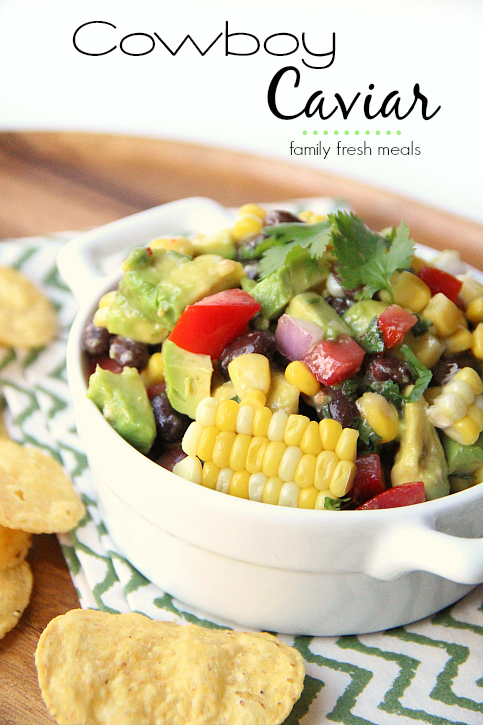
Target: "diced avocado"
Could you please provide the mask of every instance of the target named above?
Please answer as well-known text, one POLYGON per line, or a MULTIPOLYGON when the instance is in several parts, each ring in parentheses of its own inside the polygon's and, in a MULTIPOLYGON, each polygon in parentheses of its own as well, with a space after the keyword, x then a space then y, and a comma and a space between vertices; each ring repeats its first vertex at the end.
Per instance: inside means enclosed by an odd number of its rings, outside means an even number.
POLYGON ((210 396, 213 368, 210 356, 188 352, 175 345, 172 341, 166 340, 163 345, 163 355, 165 367, 164 373, 166 384, 166 392, 169 400, 174 409, 194 419, 198 403, 204 398, 210 396))
POLYGON ((292 298, 300 293, 313 287, 328 276, 328 268, 325 260, 312 258, 309 253, 304 250, 292 261, 288 261, 257 284, 250 290, 250 294, 261 304, 263 316, 272 319, 278 317, 292 298))
POLYGON ((173 328, 185 307, 198 301, 208 295, 238 286, 245 273, 241 263, 211 254, 203 254, 192 259, 187 255, 160 247, 152 249, 140 248, 133 250, 123 265, 124 275, 121 281, 113 304, 107 314, 107 328, 109 332, 129 337, 136 340, 151 343, 162 342, 173 328))
POLYGON ((266 402, 266 406, 274 412, 281 410, 287 414, 297 414, 299 410, 299 404, 300 392, 298 388, 289 383, 284 373, 279 371, 272 374, 271 383, 266 402))
POLYGON ((393 486, 411 482, 423 481, 427 500, 435 499, 450 494, 447 465, 442 444, 435 428, 429 419, 426 412, 427 403, 422 397, 416 403, 405 403, 400 445, 391 473, 391 481, 393 486))
POLYGON ((345 312, 342 316, 344 320, 350 328, 353 337, 358 338, 362 336, 366 331, 371 321, 374 317, 382 314, 389 304, 375 299, 357 302, 345 312))
POLYGON ((111 426, 127 441, 144 454, 148 454, 156 435, 156 426, 153 410, 144 385, 136 368, 125 367, 120 375, 98 367, 91 376, 87 393, 87 397, 95 403, 111 426))
POLYGON ((216 234, 209 235, 199 234, 192 239, 192 243, 195 255, 206 254, 215 254, 228 259, 234 259, 236 254, 236 244, 232 236, 230 227, 216 234))
POLYGON ((450 475, 463 476, 470 474, 477 470, 483 463, 483 432, 474 445, 463 445, 445 435, 443 437, 443 445, 450 475))
POLYGON ((342 334, 351 335, 351 330, 341 317, 337 313, 331 305, 320 295, 314 292, 306 292, 294 296, 286 310, 286 314, 300 319, 309 321, 319 326, 324 332, 324 338, 331 340, 337 339, 342 334))

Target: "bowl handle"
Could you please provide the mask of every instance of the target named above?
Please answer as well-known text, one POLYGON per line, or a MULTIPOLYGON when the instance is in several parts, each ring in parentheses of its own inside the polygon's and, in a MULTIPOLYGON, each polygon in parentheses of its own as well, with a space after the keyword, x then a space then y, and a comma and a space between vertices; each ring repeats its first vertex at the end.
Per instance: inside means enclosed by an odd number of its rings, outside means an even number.
POLYGON ((57 257, 57 265, 63 278, 74 294, 78 302, 91 299, 94 291, 105 278, 106 274, 103 263, 109 258, 116 259, 118 267, 122 259, 122 255, 135 247, 148 244, 150 240, 163 235, 180 235, 201 229, 206 233, 213 233, 228 225, 230 218, 226 210, 215 201, 201 197, 193 197, 168 203, 111 223, 75 237, 60 250, 57 257))
POLYGON ((369 576, 386 581, 396 578, 405 573, 413 571, 423 571, 432 573, 461 584, 478 584, 483 582, 483 538, 464 538, 441 533, 423 524, 410 526, 406 525, 382 533, 366 563, 365 571, 369 576))

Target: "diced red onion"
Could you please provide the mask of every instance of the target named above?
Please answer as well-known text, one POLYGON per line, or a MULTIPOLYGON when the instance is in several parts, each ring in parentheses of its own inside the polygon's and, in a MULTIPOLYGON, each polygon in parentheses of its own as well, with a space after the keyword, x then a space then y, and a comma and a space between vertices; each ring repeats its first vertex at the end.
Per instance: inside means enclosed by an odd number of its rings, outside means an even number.
POLYGON ((316 344, 324 338, 324 330, 314 323, 300 319, 284 314, 279 318, 275 334, 276 339, 279 351, 291 361, 298 360, 302 360, 309 350, 316 344))

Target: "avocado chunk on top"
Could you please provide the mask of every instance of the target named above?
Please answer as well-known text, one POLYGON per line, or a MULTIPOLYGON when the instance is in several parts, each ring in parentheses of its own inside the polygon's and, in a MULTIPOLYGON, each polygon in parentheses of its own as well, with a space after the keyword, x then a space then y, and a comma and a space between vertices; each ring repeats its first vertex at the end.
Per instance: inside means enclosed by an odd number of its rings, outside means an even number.
POLYGON ((211 359, 209 355, 198 354, 185 351, 170 340, 166 340, 163 345, 164 372, 166 384, 166 393, 173 408, 179 412, 185 414, 194 420, 198 403, 204 398, 210 396, 213 368, 211 359))
POLYGON ((252 295, 261 305, 261 312, 267 319, 273 319, 279 316, 292 298, 300 293, 313 287, 323 281, 328 275, 327 263, 323 258, 315 259, 305 249, 292 261, 286 262, 249 290, 252 295))
POLYGON ((240 263, 214 254, 201 254, 193 259, 185 254, 160 248, 150 249, 138 248, 132 251, 123 265, 124 275, 120 282, 114 302, 107 312, 107 328, 109 332, 152 344, 163 341, 173 328, 185 307, 198 301, 208 295, 238 286, 245 273, 240 263))
POLYGON ((463 445, 452 439, 448 436, 444 435, 443 440, 443 445, 450 475, 463 476, 463 477, 473 473, 483 465, 483 433, 481 433, 477 441, 472 445, 463 445))
POLYGON ((206 254, 215 254, 228 259, 234 259, 236 255, 236 244, 232 236, 230 227, 217 233, 209 235, 201 234, 196 235, 191 241, 195 255, 206 254))
POLYGON ((374 317, 379 317, 389 305, 384 302, 376 300, 366 300, 357 302, 348 309, 342 316, 344 320, 350 328, 352 336, 358 338, 364 335, 374 317))
POLYGON ((351 331, 345 321, 341 318, 330 304, 320 295, 314 292, 305 292, 295 296, 290 302, 285 313, 294 317, 314 323, 323 330, 325 339, 334 340, 343 334, 351 336, 351 331))
POLYGON ((136 368, 125 367, 120 374, 112 373, 97 366, 96 371, 91 375, 87 393, 87 397, 95 403, 111 426, 128 442, 141 452, 147 454, 152 446, 156 433, 156 427, 154 413, 144 384, 136 368))
POLYGON ((427 404, 423 397, 413 403, 405 403, 400 444, 391 473, 391 482, 394 487, 405 483, 423 481, 425 488, 426 499, 431 500, 448 495, 450 491, 447 464, 443 448, 436 429, 429 419, 426 412, 427 404))

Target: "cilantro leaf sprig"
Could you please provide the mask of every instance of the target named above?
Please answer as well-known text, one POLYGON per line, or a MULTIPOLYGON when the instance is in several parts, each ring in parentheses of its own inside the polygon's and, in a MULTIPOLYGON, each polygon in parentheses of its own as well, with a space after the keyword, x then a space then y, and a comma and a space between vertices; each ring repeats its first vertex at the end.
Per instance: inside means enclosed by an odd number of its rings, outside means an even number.
POLYGON ((403 269, 409 265, 414 254, 414 242, 410 239, 408 227, 403 223, 395 229, 391 237, 385 237, 369 229, 357 215, 340 211, 328 216, 333 225, 332 239, 337 260, 337 270, 345 289, 363 288, 356 293, 357 299, 371 299, 376 292, 386 290, 389 294, 392 302, 394 302, 390 276, 398 269, 403 269))
POLYGON ((404 344, 401 347, 401 352, 415 381, 415 383, 410 393, 404 398, 408 403, 417 402, 422 396, 429 384, 433 375, 431 371, 421 363, 415 354, 408 345, 404 344))
POLYGON ((307 250, 310 256, 317 259, 323 256, 331 239, 331 224, 328 219, 314 224, 296 223, 284 223, 263 228, 264 233, 269 237, 260 242, 255 249, 256 255, 262 257, 259 264, 259 270, 260 278, 263 279, 284 264, 299 256, 302 250, 307 250))

